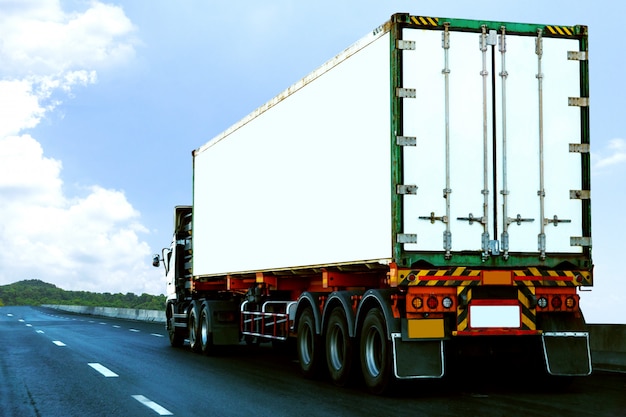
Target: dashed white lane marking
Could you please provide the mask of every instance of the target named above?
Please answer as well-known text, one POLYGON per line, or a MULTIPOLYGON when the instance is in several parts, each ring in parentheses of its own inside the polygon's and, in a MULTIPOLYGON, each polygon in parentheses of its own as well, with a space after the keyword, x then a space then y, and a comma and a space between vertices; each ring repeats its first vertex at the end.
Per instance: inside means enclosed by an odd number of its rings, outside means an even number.
POLYGON ((151 409, 161 416, 164 416, 173 415, 173 413, 142 395, 132 395, 132 397, 147 407, 151 409))
POLYGON ((36 330, 36 332, 40 334, 44 334, 44 331, 40 330, 36 330))
POLYGON ((161 334, 151 333, 152 336, 159 337, 165 337, 161 334))
POLYGON ((9 313, 7 313, 8 318, 9 317, 13 317, 13 314, 9 313))
POLYGON ((53 341, 51 342, 58 346, 65 346, 67 345, 60 341, 53 341))
POLYGON ((106 377, 118 377, 119 375, 113 372, 99 363, 88 363, 88 365, 106 377))
POLYGON ((98 323, 101 325, 105 325, 108 323, 102 322, 98 323))
POLYGON ((32 324, 26 324, 26 327, 32 327, 32 324))
POLYGON ((120 328, 122 327, 118 325, 114 325, 112 327, 116 328, 120 328))
POLYGON ((129 328, 129 331, 134 332, 140 332, 140 330, 135 329, 131 328, 130 330, 129 328))
POLYGON ((24 319, 19 319, 18 321, 23 323, 24 321, 24 319))

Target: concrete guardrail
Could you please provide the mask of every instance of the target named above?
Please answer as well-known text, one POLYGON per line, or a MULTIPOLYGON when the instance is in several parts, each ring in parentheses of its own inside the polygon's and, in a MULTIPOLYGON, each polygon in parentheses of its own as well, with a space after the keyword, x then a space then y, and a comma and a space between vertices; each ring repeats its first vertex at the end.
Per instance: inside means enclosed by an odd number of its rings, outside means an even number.
MULTIPOLYGON (((626 372, 626 325, 610 324, 591 324, 587 326, 590 333, 590 344, 594 369, 603 370, 626 372)), ((45 307, 74 313, 135 320, 165 323, 165 311, 136 309, 101 307, 91 307, 71 305, 42 305, 45 307)))
POLYGON ((614 324, 589 324, 588 329, 590 333, 590 345, 592 353, 592 362, 595 369, 626 372, 626 325, 614 324))
POLYGON ((165 315, 165 311, 138 309, 102 307, 95 307, 71 305, 41 305, 44 307, 73 313, 118 318, 142 321, 160 322, 165 323, 166 319, 165 315))

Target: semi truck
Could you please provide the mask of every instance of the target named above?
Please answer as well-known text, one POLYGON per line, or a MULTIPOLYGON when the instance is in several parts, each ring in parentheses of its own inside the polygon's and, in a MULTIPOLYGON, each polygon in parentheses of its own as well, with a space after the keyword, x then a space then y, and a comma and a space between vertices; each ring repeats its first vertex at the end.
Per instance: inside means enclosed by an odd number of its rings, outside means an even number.
POLYGON ((592 286, 588 32, 584 25, 553 25, 459 19, 397 13, 379 27, 231 127, 193 151, 193 204, 175 207, 172 245, 153 257, 154 266, 164 264, 167 284, 166 325, 171 344, 209 355, 223 346, 266 342, 293 347, 304 376, 328 375, 340 387, 360 377, 372 393, 383 393, 397 380, 440 378, 478 358, 505 357, 514 362, 529 360, 539 372, 557 380, 591 374, 589 337, 581 310, 579 291, 592 286))

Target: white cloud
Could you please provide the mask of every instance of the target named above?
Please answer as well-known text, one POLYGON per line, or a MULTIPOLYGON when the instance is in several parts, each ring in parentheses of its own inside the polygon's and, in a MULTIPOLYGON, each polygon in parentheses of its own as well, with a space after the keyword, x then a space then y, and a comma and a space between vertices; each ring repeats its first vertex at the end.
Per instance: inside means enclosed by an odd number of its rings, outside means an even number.
POLYGON ((31 82, 24 80, 6 81, 0 81, 0 136, 18 133, 21 129, 30 128, 36 126, 45 112, 45 109, 40 106, 38 98, 32 91, 33 86, 31 82))
POLYGON ((62 182, 59 176, 62 165, 59 161, 43 157, 43 150, 38 142, 28 135, 20 136, 9 136, 0 139, 0 196, 2 196, 6 206, 11 206, 13 201, 19 202, 22 206, 26 204, 41 204, 58 205, 62 199, 61 188, 62 182))
POLYGON ((62 167, 60 162, 44 156, 41 146, 30 136, 13 136, 0 139, 0 198, 3 202, 0 212, 0 263, 4 266, 0 271, 0 282, 7 283, 23 279, 39 278, 67 289, 118 292, 162 293, 161 283, 148 264, 151 248, 139 237, 149 232, 140 222, 140 214, 132 206, 123 192, 95 186, 88 187, 84 196, 69 197, 63 194, 63 183, 60 177, 62 167))
POLYGON ((71 94, 72 88, 77 85, 82 86, 95 83, 97 79, 96 71, 77 70, 51 76, 32 76, 22 79, 0 80, 0 137, 17 134, 22 130, 35 127, 41 120, 45 113, 53 110, 62 102, 52 97, 55 91, 60 90, 67 94, 71 94))
POLYGON ((93 1, 87 10, 81 13, 76 12, 68 13, 64 12, 59 1, 47 0, 48 1, 0 2, 0 40, 0 58, 3 63, 3 72, 15 76, 22 76, 26 74, 56 74, 76 68, 89 68, 96 69, 118 65, 131 59, 135 55, 134 47, 136 40, 131 36, 135 28, 120 7, 93 1))
POLYGON ((600 170, 615 165, 626 164, 626 140, 620 138, 616 138, 609 141, 608 145, 601 151, 597 153, 593 153, 593 158, 594 162, 593 166, 595 170, 600 170))
POLYGON ((130 37, 134 27, 121 8, 93 1, 84 12, 64 12, 58 0, 0 0, 0 77, 0 218, 0 284, 36 278, 53 283, 65 289, 115 292, 162 293, 161 273, 149 265, 150 247, 140 237, 149 232, 141 223, 141 217, 122 191, 108 189, 95 185, 84 187, 81 195, 67 195, 62 177, 62 162, 46 155, 40 143, 24 130, 36 127, 43 117, 61 104, 61 97, 71 95, 74 86, 87 86, 96 82, 98 69, 122 64, 134 56, 133 41, 130 37))

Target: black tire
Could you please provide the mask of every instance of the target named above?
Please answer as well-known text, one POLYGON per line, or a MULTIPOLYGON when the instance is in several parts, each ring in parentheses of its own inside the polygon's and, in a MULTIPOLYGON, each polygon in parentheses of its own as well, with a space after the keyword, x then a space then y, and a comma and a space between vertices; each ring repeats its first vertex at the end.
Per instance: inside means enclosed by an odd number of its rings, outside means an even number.
POLYGON ((373 308, 366 314, 363 324, 360 340, 360 357, 361 365, 364 381, 370 392, 374 394, 384 394, 388 389, 390 385, 392 366, 391 344, 387 337, 385 322, 382 312, 377 308, 373 308))
POLYGON ((326 360, 329 374, 333 382, 339 386, 344 386, 349 383, 352 375, 353 363, 353 341, 350 337, 345 311, 340 307, 335 307, 332 311, 328 320, 326 331, 326 360))
POLYGON ((319 337, 315 331, 315 321, 312 308, 306 308, 303 312, 298 323, 297 332, 297 351, 301 370, 304 376, 308 378, 313 378, 318 377, 322 366, 323 354, 323 347, 319 337))
POLYGON ((213 335, 211 331, 210 314, 208 307, 205 305, 203 305, 201 310, 200 319, 199 339, 200 345, 200 350, 203 354, 208 355, 215 353, 215 347, 213 343, 213 335))
POLYGON ((193 302, 190 308, 188 316, 188 321, 189 339, 190 347, 192 351, 199 352, 201 348, 201 344, 200 341, 201 337, 200 332, 200 324, 199 309, 197 303, 193 302))
POLYGON ((181 347, 184 343, 184 337, 183 333, 181 329, 175 326, 174 310, 174 304, 169 304, 166 311, 166 327, 168 334, 170 343, 172 347, 181 347))

